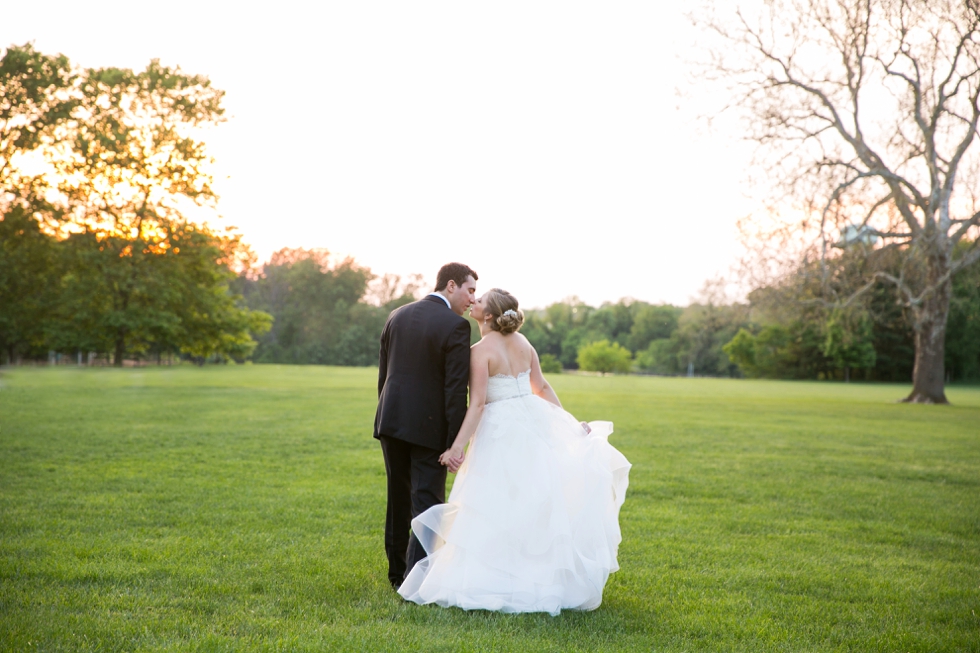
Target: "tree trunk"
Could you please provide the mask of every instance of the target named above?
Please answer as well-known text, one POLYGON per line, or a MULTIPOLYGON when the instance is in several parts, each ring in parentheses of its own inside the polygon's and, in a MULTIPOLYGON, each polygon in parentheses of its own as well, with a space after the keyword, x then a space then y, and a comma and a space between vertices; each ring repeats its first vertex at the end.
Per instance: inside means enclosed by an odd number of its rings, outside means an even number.
MULTIPOLYGON (((945 377, 944 362, 946 329, 952 288, 952 281, 948 279, 923 301, 915 327, 915 358, 913 374, 913 391, 903 402, 934 404, 947 404, 944 388, 945 377)), ((930 262, 929 278, 930 282, 943 276, 949 267, 944 257, 938 256, 930 262)))
POLYGON ((115 345, 114 358, 113 365, 116 367, 123 367, 124 346, 125 339, 124 332, 120 329, 117 333, 115 345))
POLYGON ((845 365, 844 370, 844 379, 845 383, 849 383, 850 377, 850 367, 845 365))

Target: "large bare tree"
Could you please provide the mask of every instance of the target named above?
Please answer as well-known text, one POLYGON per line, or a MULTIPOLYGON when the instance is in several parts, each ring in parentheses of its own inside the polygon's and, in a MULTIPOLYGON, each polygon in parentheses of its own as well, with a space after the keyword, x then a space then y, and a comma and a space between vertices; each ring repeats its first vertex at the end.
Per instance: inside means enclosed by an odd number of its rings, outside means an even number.
MULTIPOLYGON (((713 8, 696 17, 712 41, 707 72, 726 86, 732 106, 745 120, 745 136, 759 145, 760 161, 774 206, 797 225, 798 234, 815 234, 815 248, 828 282, 840 251, 832 246, 857 242, 871 254, 890 247, 901 253, 900 271, 869 268, 862 291, 883 280, 893 285, 913 324, 916 353, 910 402, 945 403, 944 344, 952 275, 980 260, 977 233, 980 217, 977 182, 977 129, 980 113, 980 13, 977 0, 765 0, 726 12, 713 8), (973 238, 971 247, 956 246, 973 238)), ((854 302, 859 293, 834 298, 840 306, 854 302)))

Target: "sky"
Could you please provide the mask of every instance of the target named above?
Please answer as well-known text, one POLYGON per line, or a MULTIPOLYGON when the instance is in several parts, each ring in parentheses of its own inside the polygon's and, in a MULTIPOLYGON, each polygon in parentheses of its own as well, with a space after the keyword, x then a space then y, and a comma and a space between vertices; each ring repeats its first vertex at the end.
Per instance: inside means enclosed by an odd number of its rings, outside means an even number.
POLYGON ((479 272, 479 288, 502 287, 516 294, 523 307, 539 307, 574 295, 593 305, 628 297, 651 302, 688 303, 708 279, 727 274, 740 251, 735 222, 752 209, 741 187, 749 152, 734 129, 707 129, 687 62, 697 55, 696 35, 682 14, 684 3, 612 2, 293 2, 253 4, 176 0, 165 4, 132 1, 81 2, 44 2, 43 19, 34 3, 4 3, 0 47, 31 41, 42 53, 63 53, 80 66, 143 68, 152 58, 207 77, 224 92, 227 121, 205 133, 220 201, 212 225, 237 227, 261 261, 282 247, 326 248, 339 259, 350 255, 375 273, 422 274, 431 283, 443 262, 462 261, 479 272))

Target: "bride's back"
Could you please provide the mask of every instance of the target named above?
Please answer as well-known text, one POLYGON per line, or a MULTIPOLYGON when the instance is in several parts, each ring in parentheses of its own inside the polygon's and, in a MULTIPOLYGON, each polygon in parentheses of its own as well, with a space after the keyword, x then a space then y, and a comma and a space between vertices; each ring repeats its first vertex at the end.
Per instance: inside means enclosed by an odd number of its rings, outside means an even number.
POLYGON ((515 377, 522 373, 527 371, 532 367, 533 353, 533 348, 525 337, 519 333, 512 333, 505 335, 495 332, 484 337, 478 345, 486 348, 489 376, 504 374, 515 377))

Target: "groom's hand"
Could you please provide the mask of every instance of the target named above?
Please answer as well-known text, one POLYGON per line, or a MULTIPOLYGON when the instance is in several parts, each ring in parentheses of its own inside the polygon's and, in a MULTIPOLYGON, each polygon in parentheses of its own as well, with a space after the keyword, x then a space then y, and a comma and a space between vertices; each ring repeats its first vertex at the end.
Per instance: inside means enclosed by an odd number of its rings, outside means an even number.
POLYGON ((447 467, 449 471, 455 474, 464 461, 465 457, 464 451, 461 449, 455 449, 451 447, 444 452, 439 458, 439 462, 447 467))
POLYGON ((465 454, 460 454, 459 458, 451 457, 448 460, 447 467, 450 472, 455 474, 464 462, 465 458, 465 454))

